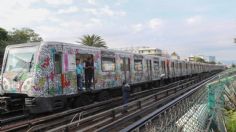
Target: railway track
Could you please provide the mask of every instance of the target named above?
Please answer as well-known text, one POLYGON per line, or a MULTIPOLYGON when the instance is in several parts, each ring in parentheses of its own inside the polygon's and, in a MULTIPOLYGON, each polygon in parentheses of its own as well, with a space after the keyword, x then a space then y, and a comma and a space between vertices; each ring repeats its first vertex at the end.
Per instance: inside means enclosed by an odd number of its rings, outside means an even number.
POLYGON ((197 80, 192 80, 190 81, 185 83, 181 85, 156 93, 142 98, 131 102, 128 105, 128 111, 127 113, 123 113, 123 111, 124 105, 96 114, 67 124, 48 130, 50 132, 72 131, 104 131, 116 131, 121 130, 121 129, 126 126, 122 126, 125 121, 126 125, 138 120, 144 116, 145 115, 156 109, 165 103, 171 100, 201 84, 207 81, 207 80, 202 81, 196 84, 197 80))
POLYGON ((111 120, 118 119, 117 117, 120 117, 128 114, 133 111, 136 111, 139 107, 139 110, 143 108, 142 106, 146 105, 152 102, 149 98, 152 93, 156 93, 155 100, 163 99, 169 96, 168 98, 174 98, 169 95, 172 95, 178 91, 197 82, 199 77, 195 76, 195 77, 188 79, 183 80, 166 85, 161 87, 148 90, 132 94, 131 97, 129 107, 128 105, 129 113, 122 114, 123 106, 119 106, 122 104, 122 98, 120 97, 114 98, 110 100, 95 103, 90 105, 61 112, 43 117, 16 122, 13 124, 2 126, 0 129, 2 131, 35 131, 42 130, 59 131, 67 129, 74 130, 72 126, 80 124, 79 127, 74 127, 77 129, 85 130, 91 131, 89 130, 97 129, 96 124, 95 126, 91 124, 92 122, 96 123, 100 123, 111 120), (140 101, 141 97, 143 99, 150 100, 145 103, 140 105, 140 101), (103 117, 109 117, 109 120, 103 117), (99 121, 100 118, 104 121, 99 121), (64 128, 57 127, 59 126, 64 128), (65 128, 65 124, 67 124, 65 128), (88 123, 90 124, 85 124, 88 123))

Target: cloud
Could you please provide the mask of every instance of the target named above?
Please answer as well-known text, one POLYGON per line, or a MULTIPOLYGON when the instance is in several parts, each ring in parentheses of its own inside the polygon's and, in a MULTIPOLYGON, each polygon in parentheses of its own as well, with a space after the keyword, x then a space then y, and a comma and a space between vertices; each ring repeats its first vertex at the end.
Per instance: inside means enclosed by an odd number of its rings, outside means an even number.
POLYGON ((95 18, 91 18, 90 20, 91 21, 87 23, 87 24, 88 27, 92 27, 97 26, 95 27, 100 26, 98 27, 102 26, 103 26, 102 21, 99 19, 95 18))
MULTIPOLYGON (((219 12, 218 6, 214 7, 215 9, 210 8, 207 4, 205 6, 207 10, 197 8, 200 7, 184 6, 188 8, 184 10, 178 10, 182 7, 175 3, 169 3, 166 7, 164 3, 157 4, 160 6, 149 6, 154 4, 153 3, 143 2, 138 2, 134 3, 127 0, 118 0, 114 2, 91 0, 85 0, 83 3, 73 0, 12 0, 1 0, 0 9, 0 26, 9 30, 14 27, 17 28, 28 27, 33 29, 42 36, 44 40, 52 40, 68 42, 73 42, 79 37, 85 34, 89 34, 94 33, 102 36, 108 43, 110 47, 126 47, 127 45, 138 46, 147 45, 151 47, 156 47, 161 49, 165 49, 169 52, 175 51, 182 56, 188 56, 191 54, 196 54, 213 55, 222 60, 231 59, 235 58, 234 51, 235 47, 233 41, 236 36, 235 31, 236 31, 235 14, 231 14, 235 10, 233 7, 225 8, 224 12, 220 13, 215 13, 214 10, 219 12), (169 4, 174 5, 173 7, 167 8, 169 4), (169 16, 168 12, 175 12, 169 16), (134 5, 136 8, 131 7, 128 5, 134 5), (125 17, 128 13, 129 17, 125 17), (163 17, 166 19, 161 19, 163 17)), ((226 7, 225 5, 221 5, 222 7, 226 7)))
POLYGON ((73 0, 42 0, 45 2, 50 5, 58 6, 61 5, 69 5, 73 3, 75 1, 73 0))
POLYGON ((97 8, 85 8, 82 10, 93 15, 98 16, 107 16, 111 17, 116 16, 126 16, 126 12, 121 10, 117 10, 111 9, 111 7, 107 5, 103 6, 105 7, 97 8))
POLYGON ((192 25, 201 23, 203 19, 202 16, 193 16, 186 19, 187 24, 192 25))
POLYGON ((109 6, 106 6, 100 9, 100 14, 110 16, 114 16, 115 12, 112 10, 111 10, 109 6))
POLYGON ((103 26, 103 25, 100 19, 94 18, 90 18, 92 19, 84 20, 63 20, 59 21, 59 23, 55 25, 46 25, 38 26, 36 29, 37 32, 42 36, 45 41, 58 41, 69 42, 73 42, 73 43, 81 36, 85 34, 95 33, 97 28, 98 31, 99 29, 100 31, 103 26))
POLYGON ((139 23, 139 24, 132 25, 133 31, 135 32, 139 32, 143 30, 144 29, 143 24, 139 23))
POLYGON ((96 0, 87 0, 89 4, 96 5, 96 0))
POLYGON ((152 19, 148 22, 148 26, 152 29, 156 29, 161 27, 163 23, 161 19, 155 18, 153 19, 152 19))
POLYGON ((84 8, 83 11, 94 15, 98 15, 98 13, 97 9, 93 8, 84 8))
POLYGON ((58 12, 58 14, 62 14, 75 13, 79 11, 79 8, 75 6, 72 6, 66 9, 62 9, 58 10, 57 14, 58 12))
POLYGON ((131 29, 132 28, 134 32, 139 32, 145 29, 145 30, 152 29, 160 29, 163 25, 163 20, 158 18, 154 18, 152 19, 151 19, 145 22, 131 25, 131 29))
POLYGON ((13 0, 10 2, 6 0, 2 0, 0 6, 0 21, 1 25, 4 25, 4 27, 9 29, 10 28, 22 26, 31 25, 37 24, 46 20, 51 17, 51 13, 48 9, 44 8, 33 8, 30 6, 34 3, 39 2, 36 0, 28 0, 30 1, 25 0, 19 1, 13 0))

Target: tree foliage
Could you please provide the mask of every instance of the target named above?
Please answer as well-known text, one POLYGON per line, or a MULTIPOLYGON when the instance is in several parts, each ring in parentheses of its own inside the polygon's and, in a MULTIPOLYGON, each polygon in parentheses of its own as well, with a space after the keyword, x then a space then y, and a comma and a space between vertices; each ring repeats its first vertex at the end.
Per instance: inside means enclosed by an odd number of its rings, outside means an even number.
POLYGON ((8 34, 8 33, 5 29, 1 28, 0 29, 0 53, 3 53, 6 46, 7 46, 8 34))
POLYGON ((235 132, 236 130, 236 124, 235 126, 236 118, 236 111, 230 110, 226 112, 227 119, 226 122, 226 126, 228 131, 231 132, 235 132))
POLYGON ((17 44, 31 42, 39 42, 43 40, 39 35, 40 34, 35 33, 34 30, 33 30, 29 28, 23 28, 19 29, 13 28, 13 31, 6 31, 5 29, 1 28, 0 29, 0 54, 3 54, 4 51, 6 46, 9 45, 13 44, 17 44))
POLYGON ((80 37, 80 41, 76 41, 79 43, 86 46, 98 47, 102 47, 107 48, 106 43, 100 36, 94 34, 92 35, 84 35, 81 39, 80 37))
POLYGON ((234 68, 236 67, 236 65, 234 64, 232 64, 231 67, 234 68))
POLYGON ((192 59, 196 62, 205 63, 207 62, 203 59, 199 57, 195 57, 192 59))
POLYGON ((8 37, 8 32, 4 29, 0 27, 0 41, 7 41, 8 37))
POLYGON ((30 42, 39 42, 43 40, 39 35, 40 34, 35 33, 34 30, 33 30, 29 28, 16 29, 14 28, 12 32, 9 32, 9 37, 8 42, 11 44, 16 44, 30 42))

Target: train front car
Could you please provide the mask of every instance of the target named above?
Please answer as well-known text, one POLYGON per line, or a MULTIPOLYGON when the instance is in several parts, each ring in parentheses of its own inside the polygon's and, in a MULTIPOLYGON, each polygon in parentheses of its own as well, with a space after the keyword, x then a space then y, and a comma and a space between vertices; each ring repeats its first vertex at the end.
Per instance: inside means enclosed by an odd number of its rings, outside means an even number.
POLYGON ((1 113, 2 113, 24 109, 25 105, 25 98, 29 96, 30 96, 31 86, 32 88, 33 82, 33 78, 35 70, 34 69, 35 60, 37 51, 40 44, 41 43, 29 43, 27 44, 23 44, 7 46, 5 52, 3 61, 1 74, 0 101, 0 107, 1 113))

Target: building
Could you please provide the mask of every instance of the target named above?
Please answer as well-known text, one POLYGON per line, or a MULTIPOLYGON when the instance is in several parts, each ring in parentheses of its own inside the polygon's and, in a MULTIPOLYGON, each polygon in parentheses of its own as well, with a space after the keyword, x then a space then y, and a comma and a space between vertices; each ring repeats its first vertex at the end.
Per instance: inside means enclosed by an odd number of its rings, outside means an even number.
POLYGON ((207 62, 216 62, 215 56, 206 56, 205 59, 207 62))
POLYGON ((180 58, 180 56, 175 52, 174 51, 171 55, 172 60, 173 59, 175 59, 179 60, 180 58))
POLYGON ((162 56, 162 50, 161 50, 157 48, 143 47, 128 47, 124 48, 119 48, 115 50, 119 50, 135 53, 146 54, 147 55, 162 56))
POLYGON ((161 50, 157 48, 153 48, 145 47, 146 48, 141 48, 137 51, 141 54, 152 55, 157 56, 161 56, 162 54, 162 50, 161 50))
POLYGON ((195 58, 199 58, 205 61, 206 62, 216 62, 215 56, 211 56, 197 55, 192 55, 189 57, 189 61, 195 61, 195 58))
POLYGON ((170 58, 171 57, 169 53, 168 54, 167 50, 163 50, 162 53, 161 57, 162 56, 163 57, 170 58))

